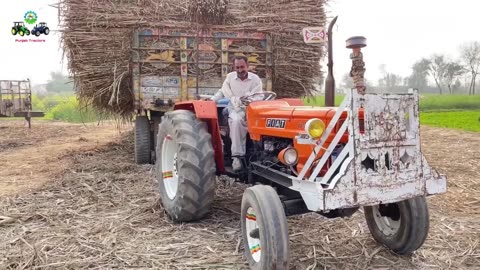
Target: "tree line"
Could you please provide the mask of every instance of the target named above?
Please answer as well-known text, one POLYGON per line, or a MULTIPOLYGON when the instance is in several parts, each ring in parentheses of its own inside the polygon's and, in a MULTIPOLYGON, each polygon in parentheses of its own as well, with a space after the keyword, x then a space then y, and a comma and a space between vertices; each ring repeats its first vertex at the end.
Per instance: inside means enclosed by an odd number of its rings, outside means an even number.
MULTIPOLYGON (((413 64, 411 68, 411 75, 404 77, 387 71, 385 63, 379 66, 381 75, 376 86, 372 82, 367 80, 367 85, 371 92, 383 91, 387 88, 389 92, 403 92, 407 89, 412 88, 416 88, 422 92, 426 92, 444 94, 448 93, 451 94, 457 93, 472 95, 478 94, 477 76, 480 70, 480 41, 475 41, 462 44, 459 48, 459 57, 452 59, 442 54, 434 54, 429 57, 420 59, 413 64)), ((341 81, 341 88, 349 88, 353 87, 349 74, 345 74, 341 81)))

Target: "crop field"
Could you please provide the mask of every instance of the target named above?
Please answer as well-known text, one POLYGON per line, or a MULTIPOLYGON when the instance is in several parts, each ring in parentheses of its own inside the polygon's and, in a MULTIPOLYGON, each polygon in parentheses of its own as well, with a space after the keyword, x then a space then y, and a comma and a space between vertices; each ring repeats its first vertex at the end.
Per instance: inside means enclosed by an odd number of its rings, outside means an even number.
MULTIPOLYGON (((476 96, 458 95, 422 95, 420 99, 420 124, 436 127, 450 128, 468 131, 480 131, 480 95, 476 96)), ((314 106, 324 106, 324 96, 318 96, 311 98, 305 98, 305 103, 314 106)), ((344 96, 340 95, 335 98, 335 105, 338 106, 343 100, 344 96)))

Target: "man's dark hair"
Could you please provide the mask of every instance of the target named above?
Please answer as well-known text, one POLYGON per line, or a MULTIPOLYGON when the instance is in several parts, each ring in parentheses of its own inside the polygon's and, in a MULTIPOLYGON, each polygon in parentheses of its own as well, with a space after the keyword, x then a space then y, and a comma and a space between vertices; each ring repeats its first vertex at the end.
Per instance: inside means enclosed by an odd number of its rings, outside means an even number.
POLYGON ((233 60, 233 65, 235 62, 235 60, 244 60, 247 65, 249 64, 248 59, 246 56, 242 55, 236 55, 233 60))

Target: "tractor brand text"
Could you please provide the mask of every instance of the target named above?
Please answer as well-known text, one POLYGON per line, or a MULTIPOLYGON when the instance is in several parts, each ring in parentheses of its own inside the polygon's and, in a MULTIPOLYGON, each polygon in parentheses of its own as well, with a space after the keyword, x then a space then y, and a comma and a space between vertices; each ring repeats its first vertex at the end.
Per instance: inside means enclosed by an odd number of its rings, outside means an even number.
POLYGON ((286 125, 286 120, 280 119, 267 119, 266 123, 266 127, 269 128, 273 128, 284 129, 286 125))

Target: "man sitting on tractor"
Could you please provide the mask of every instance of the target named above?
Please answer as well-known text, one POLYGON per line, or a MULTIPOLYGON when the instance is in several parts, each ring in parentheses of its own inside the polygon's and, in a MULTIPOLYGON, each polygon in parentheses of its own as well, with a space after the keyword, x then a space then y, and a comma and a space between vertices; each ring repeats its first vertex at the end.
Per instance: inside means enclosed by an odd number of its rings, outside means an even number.
POLYGON ((245 110, 241 102, 240 98, 257 93, 262 92, 262 82, 258 75, 255 74, 248 71, 249 67, 248 58, 244 56, 235 56, 233 63, 234 69, 235 71, 228 74, 220 90, 211 98, 213 101, 217 101, 225 97, 230 100, 227 107, 228 113, 228 120, 230 132, 230 136, 232 143, 231 147, 232 161, 232 169, 235 171, 239 171, 242 167, 241 158, 245 155, 247 127, 245 119, 245 110))

